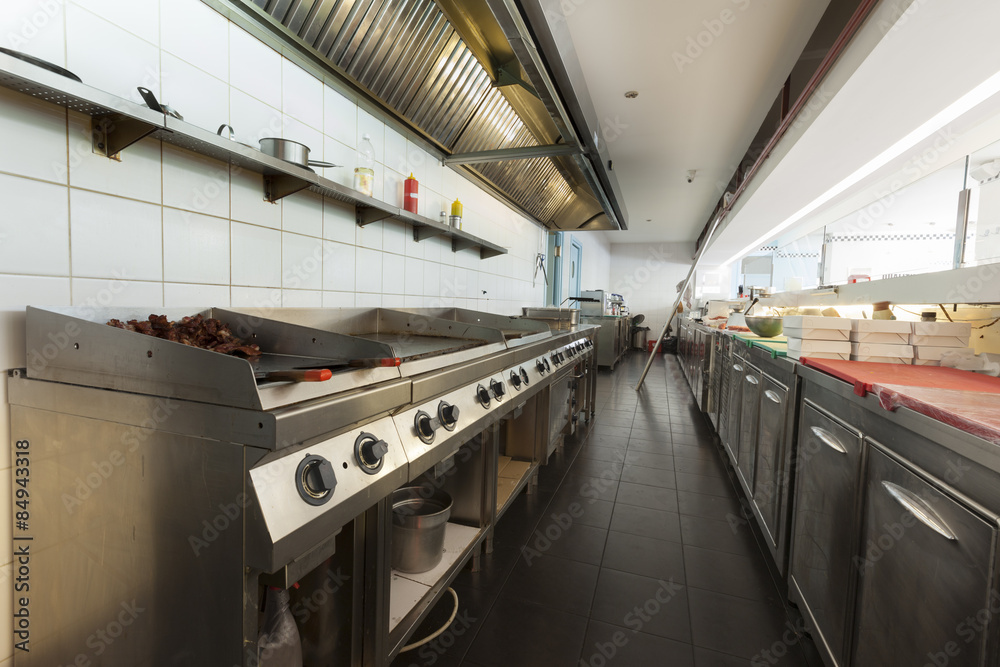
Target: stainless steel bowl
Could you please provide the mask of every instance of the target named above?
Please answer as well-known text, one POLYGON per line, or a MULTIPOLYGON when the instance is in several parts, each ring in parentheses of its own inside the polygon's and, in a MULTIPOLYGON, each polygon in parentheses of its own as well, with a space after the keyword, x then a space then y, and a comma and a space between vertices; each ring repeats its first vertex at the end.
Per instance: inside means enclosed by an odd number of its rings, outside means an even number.
POLYGON ((777 336, 781 334, 783 330, 783 318, 778 316, 745 316, 746 326, 755 334, 761 337, 769 338, 777 336))
MULTIPOLYGON (((341 166, 332 163, 309 160, 310 148, 301 143, 287 139, 270 137, 259 139, 260 149, 263 153, 305 168, 313 166, 324 168, 330 168, 341 166)), ((220 133, 223 128, 220 127, 220 133)))

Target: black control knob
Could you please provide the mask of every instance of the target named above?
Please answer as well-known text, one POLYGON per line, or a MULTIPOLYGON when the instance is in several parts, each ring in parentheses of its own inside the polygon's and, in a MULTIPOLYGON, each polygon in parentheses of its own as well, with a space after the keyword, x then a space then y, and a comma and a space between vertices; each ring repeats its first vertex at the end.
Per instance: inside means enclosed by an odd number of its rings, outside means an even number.
POLYGON ((519 370, 519 374, 522 381, 525 386, 529 385, 529 376, 526 370, 522 366, 519 370))
POLYGON ((547 372, 551 371, 551 367, 549 363, 548 359, 543 359, 544 365, 547 372))
POLYGON ((521 378, 517 372, 513 370, 510 373, 510 381, 513 387, 517 390, 521 390, 521 378))
POLYGON ((490 392, 482 385, 478 385, 476 392, 477 398, 481 405, 485 408, 489 407, 490 403, 490 392))
POLYGON ((498 401, 502 400, 505 393, 505 387, 502 381, 491 380, 490 387, 492 391, 493 395, 498 401))
POLYGON ((538 371, 540 374, 544 374, 546 370, 546 367, 542 360, 540 360, 536 362, 536 367, 538 371))
POLYGON ((320 456, 314 455, 307 455, 298 465, 296 473, 296 486, 301 498, 308 503, 314 505, 321 505, 327 502, 332 498, 337 482, 335 471, 330 461, 320 456))
POLYGON ((460 414, 458 406, 452 405, 442 401, 438 407, 438 417, 442 426, 449 431, 454 429, 458 421, 460 414))
POLYGON ((429 414, 423 411, 418 411, 414 418, 414 426, 418 437, 425 443, 431 443, 434 439, 436 425, 429 414))
POLYGON ((553 354, 551 357, 553 363, 557 365, 560 363, 559 356, 558 354, 553 354))
POLYGON ((355 457, 361 469, 368 474, 375 474, 380 471, 383 465, 385 455, 388 453, 388 444, 371 433, 362 432, 355 441, 355 457))

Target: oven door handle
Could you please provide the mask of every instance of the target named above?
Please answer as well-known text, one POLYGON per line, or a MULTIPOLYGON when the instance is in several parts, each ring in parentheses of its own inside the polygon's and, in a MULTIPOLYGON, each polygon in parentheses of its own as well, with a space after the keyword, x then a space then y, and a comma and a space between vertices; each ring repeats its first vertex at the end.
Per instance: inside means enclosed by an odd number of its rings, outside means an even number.
POLYGON ((911 491, 900 486, 887 481, 882 481, 882 485, 891 497, 910 512, 916 519, 946 539, 952 541, 957 541, 957 536, 927 502, 911 491))

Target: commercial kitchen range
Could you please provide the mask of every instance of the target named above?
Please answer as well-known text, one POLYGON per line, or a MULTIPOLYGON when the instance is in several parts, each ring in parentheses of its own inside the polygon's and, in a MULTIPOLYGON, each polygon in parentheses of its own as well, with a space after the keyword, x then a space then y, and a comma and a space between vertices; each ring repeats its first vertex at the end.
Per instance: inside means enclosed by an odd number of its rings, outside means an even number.
MULTIPOLYGON (((265 353, 253 361, 107 326, 108 320, 146 319, 152 311, 139 309, 29 308, 26 315, 27 368, 11 372, 8 383, 14 456, 15 561, 24 578, 15 595, 15 639, 31 649, 17 652, 17 666, 72 665, 83 650, 108 665, 257 665, 264 599, 272 589, 288 589, 299 630, 305 665, 385 665, 394 658, 458 572, 492 549, 493 527, 518 492, 532 493, 538 470, 569 433, 594 415, 596 356, 593 327, 550 328, 543 322, 456 309, 206 309, 199 314, 217 319, 265 353), (454 501, 439 566, 418 575, 392 570, 392 492, 403 485, 446 491, 454 501), (334 371, 326 382, 298 382, 266 376, 269 372, 316 366, 334 371), (122 618, 120 635, 93 652, 93 619, 122 618)), ((166 310, 170 320, 195 313, 166 310)))
MULTIPOLYGON (((1000 571, 1000 430, 973 429, 944 412, 885 408, 880 401, 894 401, 894 390, 839 377, 784 357, 780 345, 682 320, 679 331, 679 362, 700 408, 717 431, 719 445, 736 483, 742 488, 744 516, 731 517, 736 522, 750 521, 760 542, 766 545, 775 577, 786 584, 789 600, 797 606, 825 663, 831 667, 891 665, 1000 665, 1000 591, 997 584, 1000 571)), ((969 373, 967 380, 988 388, 956 395, 965 406, 1000 406, 1000 381, 969 373)), ((925 395, 941 398, 956 390, 931 388, 925 395)))

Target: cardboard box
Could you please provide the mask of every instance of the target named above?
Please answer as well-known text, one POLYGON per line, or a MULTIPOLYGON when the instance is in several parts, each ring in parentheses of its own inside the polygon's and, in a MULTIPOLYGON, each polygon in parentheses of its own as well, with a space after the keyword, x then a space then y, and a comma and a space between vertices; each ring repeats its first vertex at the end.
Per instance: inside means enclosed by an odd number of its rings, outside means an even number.
POLYGON ((819 340, 849 342, 850 338, 850 329, 798 328, 785 326, 782 334, 790 339, 793 338, 807 340, 819 340))
POLYGON ((926 361, 940 361, 941 357, 946 353, 967 350, 971 352, 971 348, 933 346, 917 346, 913 348, 914 350, 914 358, 926 361))
POLYGON ((918 336, 939 336, 958 337, 968 339, 971 335, 971 323, 967 322, 912 322, 911 333, 918 336))
POLYGON ((851 349, 852 359, 863 360, 859 357, 882 357, 912 359, 914 356, 914 348, 908 345, 894 344, 880 344, 851 342, 851 349))
POLYGON ((969 347, 969 336, 962 337, 942 336, 932 336, 926 335, 910 334, 909 339, 909 344, 914 346, 931 347, 965 348, 969 347))
POLYGON ((856 361, 880 363, 911 365, 913 361, 913 358, 903 357, 892 357, 868 355, 856 355, 852 354, 849 359, 856 361))
POLYGON ((850 342, 846 340, 840 341, 835 341, 808 339, 793 338, 789 337, 787 342, 789 355, 794 351, 799 353, 803 356, 814 356, 814 353, 820 353, 844 355, 850 355, 852 350, 850 342))
POLYGON ((783 319, 783 327, 795 329, 828 329, 844 331, 850 331, 852 327, 850 318, 839 318, 819 316, 785 316, 783 319))
POLYGON ((787 358, 795 360, 799 360, 802 356, 817 359, 826 359, 849 360, 851 354, 847 353, 830 353, 818 352, 808 353, 789 350, 787 353, 787 358))
POLYGON ((892 320, 881 320, 851 319, 852 327, 850 339, 855 342, 859 342, 875 344, 908 344, 911 331, 911 322, 892 320))

